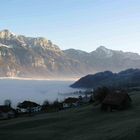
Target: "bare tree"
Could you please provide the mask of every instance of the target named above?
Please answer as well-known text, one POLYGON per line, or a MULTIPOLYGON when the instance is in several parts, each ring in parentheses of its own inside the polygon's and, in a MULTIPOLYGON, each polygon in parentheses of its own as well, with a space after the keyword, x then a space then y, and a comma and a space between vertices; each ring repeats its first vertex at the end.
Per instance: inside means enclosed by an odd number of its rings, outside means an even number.
POLYGON ((10 107, 11 107, 12 102, 10 101, 12 100, 7 99, 4 101, 4 105, 10 107))

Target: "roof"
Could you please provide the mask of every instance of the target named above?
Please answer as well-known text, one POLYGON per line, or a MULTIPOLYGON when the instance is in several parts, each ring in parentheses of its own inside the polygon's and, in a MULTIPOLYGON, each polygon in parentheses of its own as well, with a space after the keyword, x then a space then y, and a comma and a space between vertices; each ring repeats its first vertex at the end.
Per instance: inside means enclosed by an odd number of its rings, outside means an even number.
POLYGON ((40 106, 40 105, 34 102, 30 101, 25 101, 21 103, 17 106, 20 108, 25 108, 32 107, 36 107, 40 106))
POLYGON ((79 100, 76 98, 70 97, 66 99, 65 98, 64 103, 75 103, 79 100))
POLYGON ((103 101, 103 104, 108 104, 115 105, 119 105, 125 101, 127 100, 131 101, 131 99, 127 93, 123 93, 119 92, 121 93, 114 92, 116 93, 111 93, 107 95, 103 101))

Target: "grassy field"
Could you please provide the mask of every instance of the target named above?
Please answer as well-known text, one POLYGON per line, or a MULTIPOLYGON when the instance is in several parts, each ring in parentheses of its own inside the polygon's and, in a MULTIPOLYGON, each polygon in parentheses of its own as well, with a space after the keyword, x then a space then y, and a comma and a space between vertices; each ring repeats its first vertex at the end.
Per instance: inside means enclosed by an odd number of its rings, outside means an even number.
POLYGON ((5 121, 0 121, 0 140, 133 140, 139 140, 140 138, 140 92, 136 92, 131 96, 133 101, 133 105, 129 110, 116 112, 104 112, 100 111, 99 107, 93 107, 93 105, 89 105, 78 108, 71 109, 59 112, 53 113, 43 114, 32 117, 19 118, 5 121))

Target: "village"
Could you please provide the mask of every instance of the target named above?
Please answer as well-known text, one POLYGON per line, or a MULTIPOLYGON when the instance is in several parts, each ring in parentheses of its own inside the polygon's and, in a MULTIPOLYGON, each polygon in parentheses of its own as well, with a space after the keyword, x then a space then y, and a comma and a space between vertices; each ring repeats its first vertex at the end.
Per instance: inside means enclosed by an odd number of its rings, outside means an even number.
POLYGON ((100 109, 103 111, 111 112, 115 110, 124 110, 130 107, 132 101, 128 93, 124 90, 114 90, 104 87, 100 87, 102 88, 97 88, 95 91, 88 93, 86 91, 85 95, 81 95, 77 98, 73 97, 69 97, 64 100, 65 101, 60 102, 57 100, 52 103, 51 103, 48 101, 47 100, 41 105, 35 102, 26 100, 21 103, 18 104, 16 108, 12 108, 10 100, 5 100, 4 105, 0 105, 0 120, 5 120, 19 117, 26 116, 33 116, 39 114, 45 113, 49 113, 56 112, 69 109, 72 108, 80 108, 81 106, 85 106, 91 104, 94 106, 100 106, 100 109))

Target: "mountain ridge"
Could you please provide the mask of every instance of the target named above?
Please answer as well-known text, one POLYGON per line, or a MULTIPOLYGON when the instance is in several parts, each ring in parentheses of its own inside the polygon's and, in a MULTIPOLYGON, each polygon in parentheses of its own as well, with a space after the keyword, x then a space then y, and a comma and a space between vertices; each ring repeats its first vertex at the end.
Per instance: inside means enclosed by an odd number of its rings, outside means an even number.
POLYGON ((100 71, 109 70, 116 72, 119 71, 130 68, 140 68, 140 55, 136 53, 127 52, 119 51, 115 51, 107 48, 103 46, 98 47, 96 50, 89 53, 84 51, 72 49, 62 50, 56 45, 49 40, 43 37, 27 37, 23 35, 17 35, 13 33, 6 29, 1 31, 0 32, 0 77, 22 77, 55 78, 77 78, 90 73, 95 73, 100 71))
POLYGON ((135 87, 135 88, 140 86, 140 69, 129 69, 122 71, 118 73, 114 73, 110 71, 106 71, 97 73, 95 74, 87 75, 81 78, 71 85, 72 88, 92 88, 96 89, 97 88, 102 87, 106 86, 104 87, 119 88, 130 88, 135 87))

